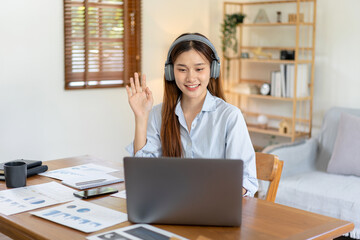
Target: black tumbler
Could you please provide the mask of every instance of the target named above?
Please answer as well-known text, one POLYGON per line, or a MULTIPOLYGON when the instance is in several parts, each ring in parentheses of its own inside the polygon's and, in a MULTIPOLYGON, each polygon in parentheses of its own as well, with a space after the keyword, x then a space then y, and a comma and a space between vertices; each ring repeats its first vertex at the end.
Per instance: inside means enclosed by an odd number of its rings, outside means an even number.
POLYGON ((23 162, 19 161, 15 161, 13 162, 9 162, 4 164, 4 173, 5 177, 6 185, 9 188, 13 188, 22 187, 26 186, 27 170, 27 164, 23 162))

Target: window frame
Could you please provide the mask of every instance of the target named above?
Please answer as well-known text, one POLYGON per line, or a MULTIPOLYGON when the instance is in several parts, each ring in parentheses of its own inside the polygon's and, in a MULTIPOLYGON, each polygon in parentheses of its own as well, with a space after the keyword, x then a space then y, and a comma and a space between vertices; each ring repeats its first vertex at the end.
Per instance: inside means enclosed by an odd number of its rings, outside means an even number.
MULTIPOLYGON (((123 42, 123 54, 121 58, 123 63, 122 67, 123 71, 108 71, 100 69, 105 61, 101 54, 97 52, 98 58, 97 62, 99 71, 89 71, 89 50, 90 46, 89 21, 89 8, 96 5, 100 10, 103 5, 109 6, 108 3, 102 3, 103 0, 84 0, 80 1, 68 0, 63 0, 64 12, 64 86, 65 90, 85 89, 104 88, 110 88, 125 87, 129 82, 129 78, 135 72, 141 72, 141 0, 122 0, 123 16, 119 21, 123 20, 123 37, 118 41, 112 42, 123 42), (71 13, 71 6, 79 6, 84 8, 83 19, 84 25, 82 38, 72 36, 72 23, 75 18, 71 13), (84 43, 83 51, 84 53, 82 58, 83 66, 78 68, 84 72, 74 72, 73 64, 75 65, 73 50, 74 42, 84 43), (122 82, 118 81, 119 77, 122 82)), ((110 41, 114 39, 108 38, 102 36, 98 38, 98 43, 102 47, 98 47, 100 53, 103 45, 107 38, 110 41)), ((95 16, 97 20, 101 18, 100 14, 95 16)), ((115 8, 120 8, 117 4, 115 8)), ((97 33, 102 33, 99 29, 97 33)))

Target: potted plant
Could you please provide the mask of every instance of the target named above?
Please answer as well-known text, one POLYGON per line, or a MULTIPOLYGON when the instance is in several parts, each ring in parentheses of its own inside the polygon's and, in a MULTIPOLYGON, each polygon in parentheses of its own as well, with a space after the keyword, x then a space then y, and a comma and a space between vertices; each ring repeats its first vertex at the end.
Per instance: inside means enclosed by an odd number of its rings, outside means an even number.
POLYGON ((228 49, 231 49, 236 55, 238 51, 238 43, 236 35, 236 30, 238 25, 242 23, 246 15, 242 13, 235 13, 233 14, 227 14, 225 15, 223 24, 221 25, 222 39, 222 48, 224 55, 224 56, 227 61, 227 74, 229 71, 229 64, 228 49))

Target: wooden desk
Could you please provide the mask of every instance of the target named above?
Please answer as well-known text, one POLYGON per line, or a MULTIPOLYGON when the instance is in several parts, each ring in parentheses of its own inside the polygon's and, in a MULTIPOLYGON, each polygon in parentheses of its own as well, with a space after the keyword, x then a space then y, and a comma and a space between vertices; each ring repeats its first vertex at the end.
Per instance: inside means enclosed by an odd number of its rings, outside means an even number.
MULTIPOLYGON (((354 228, 354 224, 349 222, 316 214, 253 198, 244 198, 243 203, 243 218, 241 227, 212 227, 190 226, 164 225, 154 225, 190 239, 197 239, 200 235, 212 239, 247 239, 265 240, 278 239, 331 239, 341 235, 350 231, 354 228)), ((0 231, 12 238, 16 239, 57 239, 61 240, 68 239, 74 240, 79 239, 85 239, 85 237, 96 233, 87 234, 37 217, 26 212, 9 216, 0 215, 0 231)), ((88 156, 72 158, 43 162, 48 165, 50 170, 88 163, 92 162, 106 166, 122 169, 122 163, 105 162, 88 156)), ((119 211, 126 212, 126 200, 108 196, 91 199, 88 201, 119 211)), ((27 185, 31 185, 54 181, 53 179, 41 176, 35 176, 28 179, 27 185)), ((95 233, 104 232, 126 226, 130 225, 129 221, 103 230, 95 233)), ((124 183, 112 184, 119 190, 124 190, 124 183)), ((6 189, 5 182, 0 182, 0 190, 6 189)), ((119 171, 116 176, 122 177, 123 173, 119 171)))

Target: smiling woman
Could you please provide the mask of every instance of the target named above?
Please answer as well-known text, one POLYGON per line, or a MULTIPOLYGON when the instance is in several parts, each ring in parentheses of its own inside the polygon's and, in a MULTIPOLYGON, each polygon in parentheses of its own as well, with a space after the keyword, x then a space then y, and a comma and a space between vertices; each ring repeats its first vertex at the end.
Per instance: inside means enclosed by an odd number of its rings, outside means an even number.
POLYGON ((146 85, 146 78, 144 74, 141 79, 141 84, 137 73, 130 80, 130 87, 127 86, 128 99, 135 116, 135 133, 134 142, 128 146, 127 150, 132 154, 139 157, 161 157, 159 156, 194 158, 240 159, 244 161, 243 192, 251 196, 256 192, 258 186, 256 176, 255 155, 243 117, 239 109, 225 102, 220 75, 220 60, 214 47, 208 39, 199 33, 184 34, 177 38, 170 47, 165 65, 165 74, 164 79, 165 85, 163 103, 152 108, 153 102, 152 92, 146 85))
POLYGON ((179 55, 174 64, 174 69, 175 81, 177 86, 182 93, 182 103, 184 107, 189 106, 196 107, 198 113, 201 110, 203 101, 206 95, 210 77, 210 63, 204 55, 192 49, 179 55))

